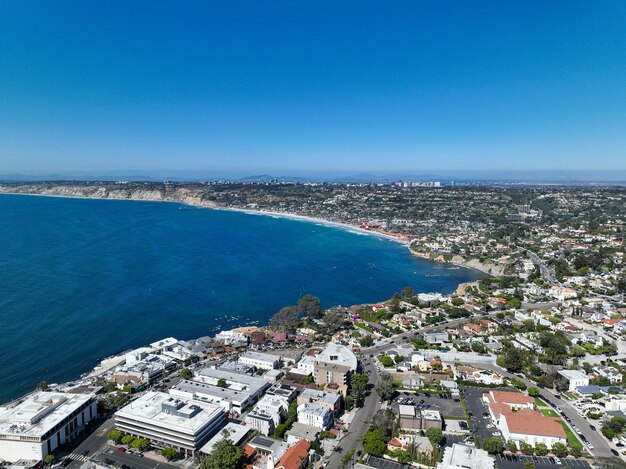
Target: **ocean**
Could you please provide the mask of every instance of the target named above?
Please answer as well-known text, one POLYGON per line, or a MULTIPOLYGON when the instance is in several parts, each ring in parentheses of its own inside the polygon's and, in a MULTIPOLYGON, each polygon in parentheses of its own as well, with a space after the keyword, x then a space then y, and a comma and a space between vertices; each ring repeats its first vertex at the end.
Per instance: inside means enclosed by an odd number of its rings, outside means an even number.
POLYGON ((71 380, 92 369, 102 358, 169 336, 187 340, 256 321, 262 325, 283 306, 293 304, 306 292, 318 296, 324 306, 357 304, 384 300, 408 285, 420 292, 453 292, 458 284, 480 278, 480 272, 425 261, 410 255, 405 246, 389 240, 304 221, 247 214, 235 211, 190 208, 182 211, 176 203, 74 199, 0 194, 0 390, 0 403, 32 390, 39 381, 56 382, 71 380))

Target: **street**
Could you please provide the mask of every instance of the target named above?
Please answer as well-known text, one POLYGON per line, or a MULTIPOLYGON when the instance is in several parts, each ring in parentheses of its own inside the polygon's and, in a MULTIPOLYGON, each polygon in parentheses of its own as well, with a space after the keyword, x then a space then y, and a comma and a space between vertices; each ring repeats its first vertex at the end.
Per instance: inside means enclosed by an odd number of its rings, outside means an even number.
POLYGON ((369 357, 365 357, 362 362, 363 364, 363 372, 369 376, 369 394, 364 400, 364 405, 356 414, 345 435, 339 442, 335 450, 328 459, 328 468, 337 468, 341 467, 340 461, 343 455, 352 448, 358 451, 361 447, 361 439, 368 428, 368 423, 374 416, 380 407, 380 401, 379 397, 373 389, 378 379, 378 374, 376 366, 369 357))

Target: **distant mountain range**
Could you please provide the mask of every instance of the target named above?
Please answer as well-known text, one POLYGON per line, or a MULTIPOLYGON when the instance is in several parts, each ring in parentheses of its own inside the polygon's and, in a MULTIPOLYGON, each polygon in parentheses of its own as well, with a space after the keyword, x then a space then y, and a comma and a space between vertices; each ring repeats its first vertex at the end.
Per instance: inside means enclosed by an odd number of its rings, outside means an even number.
POLYGON ((440 181, 444 183, 477 183, 494 184, 498 183, 523 184, 595 184, 626 184, 626 170, 608 171, 476 171, 443 170, 428 172, 373 172, 345 173, 319 172, 315 174, 279 175, 266 174, 250 175, 223 172, 197 171, 181 171, 111 172, 94 174, 74 173, 31 174, 19 173, 0 174, 0 182, 87 181, 140 181, 155 182, 162 181, 185 182, 220 180, 248 183, 263 183, 273 181, 285 183, 310 183, 317 182, 340 183, 390 183, 396 181, 440 181))

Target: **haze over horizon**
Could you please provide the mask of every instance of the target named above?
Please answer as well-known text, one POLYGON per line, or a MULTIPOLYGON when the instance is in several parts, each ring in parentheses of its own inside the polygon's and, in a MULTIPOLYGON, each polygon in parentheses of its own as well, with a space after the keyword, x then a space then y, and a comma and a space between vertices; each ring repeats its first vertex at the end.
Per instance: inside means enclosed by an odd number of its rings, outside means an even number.
POLYGON ((96 5, 73 1, 60 3, 7 0, 0 4, 0 174, 50 175, 163 174, 183 173, 282 176, 384 174, 410 173, 436 176, 466 172, 479 175, 559 174, 559 178, 611 180, 626 180, 626 33, 626 3, 610 0, 597 9, 584 2, 504 4, 494 1, 477 5, 448 2, 325 2, 307 5, 290 2, 188 2, 183 8, 162 2, 110 2, 96 5))

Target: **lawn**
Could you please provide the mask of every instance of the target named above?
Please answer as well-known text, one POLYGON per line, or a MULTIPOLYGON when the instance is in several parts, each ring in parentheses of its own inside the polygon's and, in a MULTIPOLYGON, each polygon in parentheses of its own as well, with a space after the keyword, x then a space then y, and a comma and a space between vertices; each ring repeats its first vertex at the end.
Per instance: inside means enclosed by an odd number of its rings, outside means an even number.
POLYGON ((554 410, 548 409, 540 409, 540 411, 543 415, 551 417, 559 417, 558 412, 557 414, 554 410))
POLYGON ((548 407, 547 403, 540 398, 538 397, 536 397, 535 400, 536 405, 539 407, 548 407))
POLYGON ((370 333, 373 333, 373 329, 369 326, 364 323, 360 322, 355 322, 354 325, 370 333))
POLYGON ((582 450, 583 446, 575 434, 566 424, 566 423, 561 420, 557 420, 557 422, 561 424, 567 436, 569 446, 573 448, 578 448, 582 450))

